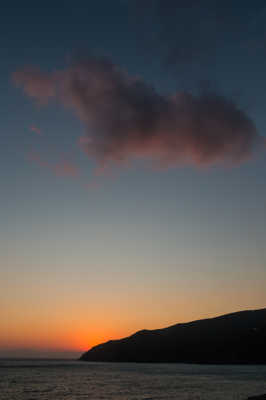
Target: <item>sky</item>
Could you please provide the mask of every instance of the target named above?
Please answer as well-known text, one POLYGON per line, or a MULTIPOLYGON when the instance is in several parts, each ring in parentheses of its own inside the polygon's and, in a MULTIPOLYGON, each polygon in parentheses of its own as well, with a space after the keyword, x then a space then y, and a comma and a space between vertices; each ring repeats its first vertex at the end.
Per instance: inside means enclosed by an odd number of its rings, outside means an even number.
POLYGON ((0 169, 1 182, 0 235, 0 357, 75 357, 100 342, 129 335, 140 329, 156 329, 178 323, 246 309, 264 308, 266 304, 266 223, 266 131, 265 103, 266 37, 264 1, 156 0, 71 1, 21 2, 15 0, 4 5, 0 14, 1 46, 0 81, 1 90, 0 169))

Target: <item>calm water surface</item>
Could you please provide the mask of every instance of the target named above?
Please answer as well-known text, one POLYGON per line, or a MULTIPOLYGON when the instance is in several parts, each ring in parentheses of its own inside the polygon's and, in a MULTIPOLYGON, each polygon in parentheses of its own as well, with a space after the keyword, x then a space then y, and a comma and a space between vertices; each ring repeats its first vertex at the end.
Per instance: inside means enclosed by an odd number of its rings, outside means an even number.
POLYGON ((76 361, 12 360, 1 360, 0 365, 0 400, 7 400, 89 400, 155 400, 170 399, 191 400, 206 400, 245 399, 250 395, 266 393, 266 366, 211 366, 176 364, 124 364, 102 363, 84 363, 76 361))

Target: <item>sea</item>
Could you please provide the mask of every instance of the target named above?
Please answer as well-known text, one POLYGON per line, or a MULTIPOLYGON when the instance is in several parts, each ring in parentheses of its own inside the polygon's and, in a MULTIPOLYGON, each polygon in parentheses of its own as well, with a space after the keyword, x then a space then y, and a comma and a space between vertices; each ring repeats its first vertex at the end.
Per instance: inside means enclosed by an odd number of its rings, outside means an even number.
POLYGON ((116 400, 232 400, 244 400, 253 395, 266 394, 266 366, 210 365, 168 364, 103 363, 95 363, 65 360, 0 360, 0 400, 7 400, 116 400))

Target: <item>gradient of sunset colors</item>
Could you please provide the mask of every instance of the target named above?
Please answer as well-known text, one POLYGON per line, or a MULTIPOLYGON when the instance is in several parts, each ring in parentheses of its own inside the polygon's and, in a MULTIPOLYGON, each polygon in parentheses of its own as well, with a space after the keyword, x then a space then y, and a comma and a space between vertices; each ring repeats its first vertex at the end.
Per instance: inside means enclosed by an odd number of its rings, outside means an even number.
POLYGON ((0 18, 2 34, 0 77, 2 92, 1 101, 0 161, 1 165, 0 254, 0 357, 75 357, 95 344, 128 335, 140 329, 155 329, 177 323, 245 309, 266 307, 266 238, 265 79, 265 5, 263 1, 235 1, 219 6, 208 0, 186 2, 147 0, 145 6, 138 1, 107 1, 87 2, 79 0, 75 3, 67 1, 22 4, 18 2, 3 7, 0 18), (84 85, 80 87, 73 78, 73 68, 81 74, 84 85), (200 135, 198 129, 197 119, 203 120, 200 135), (216 123, 216 138, 209 135, 216 123))

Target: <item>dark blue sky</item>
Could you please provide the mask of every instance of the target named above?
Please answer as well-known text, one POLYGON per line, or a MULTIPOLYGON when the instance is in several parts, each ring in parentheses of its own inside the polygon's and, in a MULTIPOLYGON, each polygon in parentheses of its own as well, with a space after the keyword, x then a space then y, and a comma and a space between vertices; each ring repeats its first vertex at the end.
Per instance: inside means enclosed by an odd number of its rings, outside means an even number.
MULTIPOLYGON (((32 348, 37 349, 76 349, 110 336, 120 336, 140 328, 153 328, 185 320, 239 309, 265 307, 266 260, 265 243, 266 191, 265 187, 266 169, 264 146, 266 122, 265 111, 266 30, 265 25, 266 9, 264 1, 136 1, 78 1, 11 2, 2 7, 0 16, 1 44, 0 85, 1 126, 0 135, 1 218, 0 295, 5 308, 1 317, 4 327, 0 335, 0 349, 32 348), (46 72, 67 71, 72 62, 96 55, 105 57, 133 77, 139 76, 142 86, 132 90, 129 78, 114 80, 108 66, 101 76, 116 86, 115 112, 119 112, 120 100, 124 98, 145 123, 155 121, 170 129, 169 140, 176 125, 168 127, 164 111, 158 110, 158 122, 153 116, 153 108, 161 102, 171 109, 167 98, 175 92, 197 97, 202 90, 222 97, 223 114, 228 111, 226 99, 240 109, 243 120, 250 119, 260 140, 257 150, 241 162, 227 163, 227 150, 219 149, 219 162, 202 163, 197 159, 189 163, 177 162, 164 169, 137 158, 145 148, 145 155, 161 155, 160 150, 149 138, 154 134, 150 125, 147 133, 144 128, 137 141, 122 148, 124 136, 104 124, 106 145, 119 144, 128 164, 118 164, 97 176, 97 157, 104 157, 97 146, 95 159, 79 149, 78 138, 88 135, 87 117, 76 117, 84 108, 69 106, 59 97, 44 106, 27 94, 27 82, 17 87, 12 79, 13 74, 27 67, 37 67, 46 72), (44 332, 37 341, 25 326, 30 325, 37 336, 43 329, 43 324, 49 320, 51 324, 50 336, 44 332), (70 321, 73 317, 83 337, 75 342, 70 321), (95 325, 103 327, 90 332, 88 319, 95 325), (70 336, 65 337, 64 324, 69 324, 70 336), (150 86, 161 95, 160 99, 149 90, 150 86), (104 314, 104 307, 109 309, 108 320, 104 314), (44 316, 43 322, 39 317, 41 309, 44 316), (25 313, 24 323, 18 316, 25 313), (116 311, 121 306, 119 319, 116 311), (150 313, 151 299, 154 309, 150 313), (58 320, 61 311, 64 318, 58 320)), ((226 149, 235 132, 226 131, 231 122, 237 124, 233 113, 220 133, 228 139, 216 140, 226 149)), ((182 135, 189 157, 198 156, 198 150, 182 135)), ((163 134, 156 132, 155 138, 170 156, 169 141, 165 147, 163 134)), ((105 123, 106 114, 98 107, 96 123, 105 123)), ((220 115, 209 96, 211 111, 208 120, 220 115)), ((202 146, 201 157, 210 150, 202 146)), ((193 128, 189 134, 199 137, 193 128)), ((98 60, 96 64, 101 71, 102 65, 98 60)), ((243 139, 240 127, 239 140, 243 139)))

